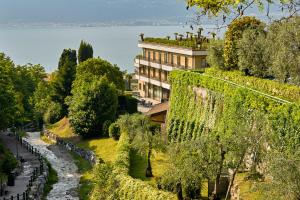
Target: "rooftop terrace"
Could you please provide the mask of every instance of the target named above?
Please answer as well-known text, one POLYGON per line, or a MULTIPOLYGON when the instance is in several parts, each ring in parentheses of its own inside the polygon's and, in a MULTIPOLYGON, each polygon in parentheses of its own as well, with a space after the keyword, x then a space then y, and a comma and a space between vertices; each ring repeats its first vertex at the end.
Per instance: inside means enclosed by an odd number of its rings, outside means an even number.
MULTIPOLYGON (((147 43, 163 45, 168 46, 177 47, 200 51, 201 50, 207 50, 210 39, 206 37, 201 35, 201 31, 199 29, 198 34, 194 34, 187 31, 186 36, 185 36, 181 34, 175 33, 175 39, 171 39, 170 35, 165 38, 160 38, 144 37, 144 33, 140 34, 141 39, 139 43, 147 43)), ((216 34, 212 33, 214 39, 215 35, 216 34)))

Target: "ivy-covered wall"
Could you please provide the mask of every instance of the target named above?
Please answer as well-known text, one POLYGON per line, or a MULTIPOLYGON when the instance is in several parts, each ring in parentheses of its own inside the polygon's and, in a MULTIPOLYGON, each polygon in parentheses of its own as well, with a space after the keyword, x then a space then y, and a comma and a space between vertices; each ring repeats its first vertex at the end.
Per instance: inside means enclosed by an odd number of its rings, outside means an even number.
POLYGON ((294 86, 278 84, 273 81, 264 80, 251 77, 245 77, 234 72, 224 72, 213 69, 209 69, 203 73, 188 71, 173 71, 169 77, 172 84, 172 90, 170 100, 170 108, 168 113, 167 126, 168 136, 170 142, 179 142, 199 138, 201 134, 216 131, 222 133, 229 131, 233 133, 240 124, 247 123, 246 121, 254 113, 260 113, 260 115, 265 117, 258 120, 266 120, 264 123, 268 125, 265 131, 270 131, 277 132, 281 139, 277 141, 284 141, 285 145, 295 148, 300 142, 300 129, 298 125, 300 122, 300 106, 296 102, 300 89, 294 86), (279 94, 278 97, 273 95, 279 94))

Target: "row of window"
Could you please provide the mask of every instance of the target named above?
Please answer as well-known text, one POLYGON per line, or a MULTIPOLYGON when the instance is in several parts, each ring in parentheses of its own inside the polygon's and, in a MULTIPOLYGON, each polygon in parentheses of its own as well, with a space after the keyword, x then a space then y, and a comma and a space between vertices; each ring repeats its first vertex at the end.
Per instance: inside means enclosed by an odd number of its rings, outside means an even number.
POLYGON ((146 49, 143 49, 143 56, 144 58, 159 62, 166 63, 177 66, 180 66, 185 68, 192 69, 193 67, 193 58, 189 56, 182 55, 168 52, 164 52, 146 49))
POLYGON ((169 72, 167 71, 154 68, 149 67, 142 65, 139 68, 139 74, 144 75, 151 78, 157 79, 163 81, 167 81, 167 79, 169 72))

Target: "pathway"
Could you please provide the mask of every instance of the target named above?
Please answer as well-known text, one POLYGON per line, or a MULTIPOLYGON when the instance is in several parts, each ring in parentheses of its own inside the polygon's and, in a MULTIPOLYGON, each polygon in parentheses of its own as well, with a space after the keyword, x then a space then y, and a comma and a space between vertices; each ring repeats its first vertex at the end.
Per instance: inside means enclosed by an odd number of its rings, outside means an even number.
POLYGON ((7 199, 11 197, 12 196, 16 197, 18 195, 16 194, 21 194, 26 191, 27 187, 26 187, 29 182, 31 174, 33 173, 33 169, 40 166, 40 164, 37 157, 29 152, 23 147, 18 143, 16 143, 16 138, 12 134, 6 133, 0 133, 0 138, 1 140, 8 149, 15 155, 16 155, 18 151, 18 155, 22 157, 25 161, 23 164, 23 169, 20 175, 16 178, 15 182, 15 186, 9 187, 11 186, 8 186, 4 189, 7 191, 7 195, 0 197, 0 200, 5 198, 7 199))
POLYGON ((28 133, 28 138, 24 139, 37 149, 51 164, 53 169, 57 172, 59 180, 53 187, 53 188, 50 192, 47 197, 48 200, 78 200, 78 194, 77 189, 79 185, 79 181, 80 177, 77 171, 78 169, 69 153, 55 145, 51 145, 51 146, 40 139, 40 135, 39 131, 34 133, 28 133))

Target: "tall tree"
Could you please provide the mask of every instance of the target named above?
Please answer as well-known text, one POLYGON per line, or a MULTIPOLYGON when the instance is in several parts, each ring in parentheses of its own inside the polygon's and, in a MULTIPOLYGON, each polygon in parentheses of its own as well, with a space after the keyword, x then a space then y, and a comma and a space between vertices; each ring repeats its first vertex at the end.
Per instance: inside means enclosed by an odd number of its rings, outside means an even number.
POLYGON ((70 122, 76 133, 86 137, 93 136, 100 136, 101 132, 104 122, 108 120, 113 121, 116 116, 118 101, 117 91, 114 84, 110 83, 106 77, 95 77, 88 82, 78 85, 74 86, 72 92, 72 97, 69 101, 69 118, 70 122))
POLYGON ((114 83, 116 87, 119 91, 124 91, 125 87, 124 81, 123 78, 123 74, 120 70, 119 67, 99 58, 93 58, 95 59, 90 59, 87 61, 79 64, 76 71, 77 72, 76 79, 74 85, 79 84, 93 80, 94 77, 98 77, 105 76, 107 77, 108 81, 114 83))
POLYGON ((300 28, 300 17, 298 16, 279 22, 275 22, 270 26, 266 44, 265 46, 267 50, 270 57, 269 62, 272 72, 277 79, 283 82, 292 83, 300 86, 300 34, 299 36, 300 28))
POLYGON ((68 107, 66 103, 65 102, 66 97, 70 95, 71 94, 72 84, 75 78, 76 72, 77 61, 76 52, 75 50, 68 49, 64 49, 59 61, 58 70, 55 75, 54 80, 52 81, 54 89, 54 94, 52 98, 54 101, 62 105, 62 110, 61 117, 66 116, 68 107))
POLYGON ((130 138, 132 147, 142 155, 146 157, 147 157, 147 167, 145 172, 146 176, 147 177, 151 177, 153 176, 152 172, 151 159, 153 149, 163 149, 164 144, 160 134, 159 133, 159 127, 155 124, 152 123, 149 118, 143 115, 139 114, 134 114, 132 115, 124 115, 120 118, 118 119, 117 123, 121 129, 126 130, 127 130, 128 133, 130 138))
POLYGON ((238 50, 238 63, 239 69, 245 73, 247 75, 251 75, 262 78, 266 77, 270 74, 269 71, 269 66, 268 64, 269 60, 269 56, 266 52, 266 40, 267 32, 260 28, 256 29, 254 29, 246 30, 243 34, 243 36, 239 42, 238 40, 238 46, 237 44, 238 50))
POLYGON ((93 58, 93 49, 92 45, 82 40, 80 44, 80 46, 78 52, 78 62, 80 63, 85 61, 91 58, 93 58))

